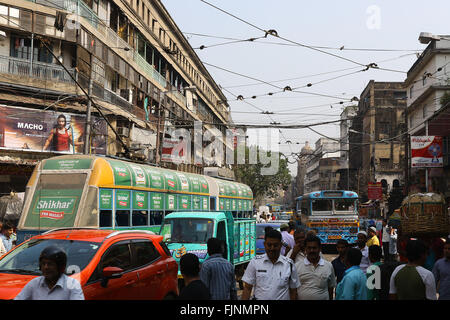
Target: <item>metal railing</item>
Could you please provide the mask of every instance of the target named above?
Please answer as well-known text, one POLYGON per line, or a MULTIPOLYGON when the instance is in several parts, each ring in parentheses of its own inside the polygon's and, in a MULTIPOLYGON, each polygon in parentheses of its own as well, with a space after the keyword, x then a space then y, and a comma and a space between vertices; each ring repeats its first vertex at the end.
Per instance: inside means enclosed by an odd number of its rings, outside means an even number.
MULTIPOLYGON (((0 56, 0 73, 9 74, 45 80, 49 80, 61 82, 71 84, 75 84, 69 74, 61 67, 57 65, 39 62, 35 62, 31 63, 31 61, 27 60, 4 56, 0 56)), ((74 74, 74 69, 69 69, 73 76, 74 74)))
POLYGON ((138 66, 150 77, 156 81, 162 86, 166 89, 167 83, 167 82, 165 78, 150 64, 138 53, 134 50, 134 59, 138 66))

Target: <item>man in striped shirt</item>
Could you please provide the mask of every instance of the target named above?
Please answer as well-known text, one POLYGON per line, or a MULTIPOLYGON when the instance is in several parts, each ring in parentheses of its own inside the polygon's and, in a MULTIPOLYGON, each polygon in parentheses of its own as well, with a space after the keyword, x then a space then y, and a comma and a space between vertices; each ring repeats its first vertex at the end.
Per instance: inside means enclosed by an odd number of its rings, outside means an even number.
POLYGON ((207 246, 209 258, 202 264, 200 272, 200 278, 202 281, 208 288, 210 292, 212 300, 237 300, 237 293, 234 266, 227 260, 223 258, 222 251, 222 241, 216 238, 210 238, 207 242, 207 246))

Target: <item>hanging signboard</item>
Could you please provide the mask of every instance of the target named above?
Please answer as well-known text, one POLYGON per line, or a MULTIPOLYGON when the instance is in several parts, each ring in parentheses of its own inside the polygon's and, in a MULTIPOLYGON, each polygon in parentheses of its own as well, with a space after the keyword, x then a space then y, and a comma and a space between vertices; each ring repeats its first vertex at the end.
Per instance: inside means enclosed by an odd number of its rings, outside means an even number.
POLYGON ((369 182, 368 185, 368 198, 372 200, 382 200, 382 186, 381 182, 369 182))
POLYGON ((415 168, 426 167, 443 167, 443 138, 440 136, 411 136, 411 167, 415 168))

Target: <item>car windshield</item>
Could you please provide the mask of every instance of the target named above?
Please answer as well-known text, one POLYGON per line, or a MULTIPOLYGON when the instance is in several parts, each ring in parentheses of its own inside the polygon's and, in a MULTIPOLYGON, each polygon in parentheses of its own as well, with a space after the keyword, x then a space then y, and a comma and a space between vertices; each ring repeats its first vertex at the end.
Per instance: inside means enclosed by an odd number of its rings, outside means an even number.
POLYGON ((256 238, 259 239, 264 239, 265 235, 265 230, 267 227, 271 227, 274 229, 279 231, 279 224, 268 225, 266 224, 262 225, 256 224, 256 238))
POLYGON ((48 239, 33 239, 17 247, 11 252, 5 256, 0 261, 0 272, 8 272, 40 275, 41 273, 39 269, 39 257, 42 250, 49 246, 53 245, 62 249, 67 255, 67 262, 65 274, 69 275, 74 274, 79 272, 85 268, 97 251, 101 244, 98 243, 82 241, 48 239))
POLYGON ((265 228, 266 226, 257 225, 256 228, 256 238, 259 239, 263 239, 265 235, 265 228))
POLYGON ((214 224, 213 220, 209 219, 197 218, 170 218, 165 220, 162 229, 162 234, 166 242, 171 243, 206 243, 207 240, 212 237, 214 228, 214 224))

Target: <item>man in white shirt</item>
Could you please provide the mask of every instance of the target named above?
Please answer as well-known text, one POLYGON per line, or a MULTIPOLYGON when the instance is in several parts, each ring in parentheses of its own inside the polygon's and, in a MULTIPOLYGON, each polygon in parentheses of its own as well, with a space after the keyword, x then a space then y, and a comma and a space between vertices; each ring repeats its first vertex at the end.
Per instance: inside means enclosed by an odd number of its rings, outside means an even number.
POLYGON ((332 264, 324 259, 320 256, 321 246, 321 240, 316 236, 309 235, 305 241, 305 247, 306 257, 295 264, 295 265, 301 286, 297 290, 299 300, 333 300, 333 295, 334 287, 336 287, 336 280, 332 264))
POLYGON ((367 238, 367 233, 364 231, 360 231, 357 235, 357 248, 361 251, 362 255, 362 257, 360 265, 361 270, 365 273, 370 263, 368 255, 368 247, 366 246, 367 238))
POLYGON ((306 257, 305 252, 305 241, 306 235, 305 231, 299 228, 297 228, 294 233, 294 238, 295 244, 293 248, 286 254, 286 257, 290 258, 294 263, 295 264, 299 261, 303 260, 306 257))
POLYGON ((282 238, 279 231, 273 229, 266 232, 264 245, 266 254, 257 256, 251 260, 245 271, 242 281, 244 282, 244 288, 241 300, 249 300, 254 287, 254 299, 259 300, 296 300, 297 296, 297 289, 299 285, 297 272, 293 264, 292 260, 280 254, 281 250, 281 242, 282 238))
POLYGON ((390 228, 387 224, 387 219, 383 219, 382 224, 382 244, 384 259, 385 262, 390 261, 389 247, 390 237, 390 228))
POLYGON ((39 265, 43 276, 37 277, 30 281, 15 298, 15 300, 84 300, 84 295, 80 283, 75 279, 67 276, 64 273, 67 261, 67 257, 64 251, 55 246, 49 246, 42 251, 39 258, 39 265))

